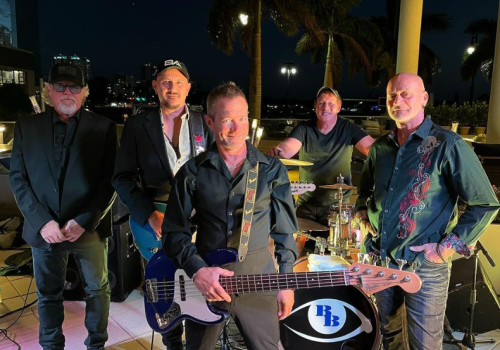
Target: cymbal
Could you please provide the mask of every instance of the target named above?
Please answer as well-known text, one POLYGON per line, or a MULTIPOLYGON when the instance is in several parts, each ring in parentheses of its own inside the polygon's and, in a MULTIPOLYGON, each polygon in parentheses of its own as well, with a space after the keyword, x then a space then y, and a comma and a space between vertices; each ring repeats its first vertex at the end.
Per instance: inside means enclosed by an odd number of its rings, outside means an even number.
POLYGON ((298 218, 297 217, 299 230, 304 231, 327 231, 330 229, 329 228, 318 223, 302 218, 298 218))
POLYGON ((338 184, 329 185, 325 185, 319 186, 320 188, 327 189, 337 190, 341 188, 344 190, 355 189, 358 187, 354 186, 353 186, 342 183, 336 183, 338 184))
POLYGON ((295 159, 277 158, 286 166, 311 166, 315 164, 310 162, 305 161, 297 160, 299 159, 295 159))
POLYGON ((0 153, 10 151, 12 150, 12 145, 6 144, 0 144, 0 153))

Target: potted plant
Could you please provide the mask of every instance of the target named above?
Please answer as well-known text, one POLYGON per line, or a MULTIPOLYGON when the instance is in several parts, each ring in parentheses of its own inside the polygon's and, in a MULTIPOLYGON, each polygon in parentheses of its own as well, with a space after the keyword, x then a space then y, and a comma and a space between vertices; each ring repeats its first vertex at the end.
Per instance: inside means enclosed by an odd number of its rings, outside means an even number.
POLYGON ((457 119, 459 123, 458 133, 463 136, 468 135, 471 126, 474 122, 474 117, 475 115, 474 110, 474 106, 467 102, 465 102, 457 108, 457 119))
POLYGON ((474 121, 475 131, 476 135, 485 134, 488 118, 488 108, 489 108, 488 104, 484 101, 481 102, 478 101, 474 102, 474 110, 475 114, 474 121))

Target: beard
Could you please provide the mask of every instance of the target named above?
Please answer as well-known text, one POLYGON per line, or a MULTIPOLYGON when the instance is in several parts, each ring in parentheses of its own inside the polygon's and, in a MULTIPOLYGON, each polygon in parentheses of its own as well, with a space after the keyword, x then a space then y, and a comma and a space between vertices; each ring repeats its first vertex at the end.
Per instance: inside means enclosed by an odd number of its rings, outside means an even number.
POLYGON ((180 108, 181 108, 181 106, 183 105, 179 104, 174 105, 168 101, 164 101, 163 106, 170 110, 176 110, 180 108))
POLYGON ((73 115, 78 109, 74 100, 66 99, 60 101, 56 109, 59 113, 69 115, 73 115))

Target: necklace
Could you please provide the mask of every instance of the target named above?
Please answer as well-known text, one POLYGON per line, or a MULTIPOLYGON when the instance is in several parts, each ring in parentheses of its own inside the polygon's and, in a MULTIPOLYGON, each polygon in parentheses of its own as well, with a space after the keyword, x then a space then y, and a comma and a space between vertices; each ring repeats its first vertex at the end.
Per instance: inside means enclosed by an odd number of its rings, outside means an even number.
POLYGON ((235 165, 233 166, 231 166, 226 163, 226 165, 230 172, 232 172, 238 168, 242 165, 246 158, 243 158, 242 160, 235 165))

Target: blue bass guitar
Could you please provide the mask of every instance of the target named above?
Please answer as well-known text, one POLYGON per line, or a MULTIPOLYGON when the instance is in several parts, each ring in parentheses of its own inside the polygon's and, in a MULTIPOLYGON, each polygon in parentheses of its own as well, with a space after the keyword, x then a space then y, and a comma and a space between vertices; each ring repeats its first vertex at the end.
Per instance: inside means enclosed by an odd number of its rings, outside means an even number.
MULTIPOLYGON (((150 326, 155 332, 164 333, 170 330, 179 322, 184 319, 189 319, 202 324, 208 325, 220 323, 229 316, 229 312, 219 309, 207 301, 184 271, 176 268, 172 261, 165 256, 164 251, 160 250, 150 259, 145 272, 144 293, 145 309, 147 321, 150 326)), ((399 286, 409 293, 413 293, 419 290, 422 283, 416 274, 410 272, 357 263, 353 263, 350 270, 272 274, 241 275, 225 277, 221 275, 219 282, 228 294, 240 293, 265 292, 293 289, 341 286, 356 286, 368 294, 374 293, 393 286, 399 286)), ((203 258, 209 266, 220 266, 237 261, 237 251, 230 249, 219 249, 208 254, 203 258)))
MULTIPOLYGON (((129 221, 132 234, 133 235, 135 244, 143 257, 147 260, 150 260, 153 255, 158 251, 161 250, 161 238, 158 237, 148 222, 144 225, 141 225, 134 220, 130 217, 129 221)), ((162 203, 155 203, 157 210, 164 213, 166 209, 166 204, 162 203)))

